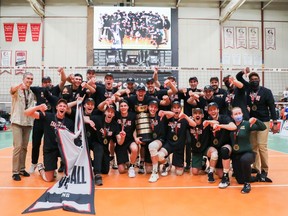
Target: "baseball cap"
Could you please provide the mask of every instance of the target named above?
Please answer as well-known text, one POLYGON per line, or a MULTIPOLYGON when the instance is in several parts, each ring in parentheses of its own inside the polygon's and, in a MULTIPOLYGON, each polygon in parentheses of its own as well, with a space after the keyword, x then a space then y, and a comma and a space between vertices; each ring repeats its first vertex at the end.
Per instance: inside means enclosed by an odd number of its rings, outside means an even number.
POLYGON ((42 78, 42 83, 49 82, 51 82, 51 78, 48 76, 46 76, 42 78))
POLYGON ((257 76, 260 80, 259 74, 255 72, 251 72, 248 77, 249 77, 250 80, 252 76, 257 76))
POLYGON ((111 73, 106 73, 105 78, 109 76, 113 78, 114 78, 113 74, 111 73))
POLYGON ((146 79, 146 83, 153 82, 154 84, 154 79, 151 77, 146 79))
POLYGON ((193 80, 198 82, 198 78, 194 76, 195 77, 190 77, 189 80, 189 82, 193 80))
POLYGON ((203 114, 203 110, 200 108, 195 108, 191 110, 193 111, 192 112, 193 114, 199 112, 202 114, 203 114))
POLYGON ((178 100, 174 100, 176 101, 173 101, 171 106, 173 107, 173 106, 177 105, 181 106, 181 104, 178 100))
POLYGON ((128 79, 127 77, 126 83, 130 83, 134 84, 135 83, 135 79, 131 77, 129 77, 128 79))
POLYGON ((88 98, 85 100, 85 104, 89 102, 93 102, 95 105, 95 102, 93 98, 88 98))
POLYGON ((65 103, 67 105, 68 104, 67 100, 66 100, 62 98, 61 98, 57 101, 57 105, 61 103, 65 103))
POLYGON ((154 104, 158 106, 159 106, 159 105, 158 101, 154 100, 151 100, 148 105, 150 105, 154 104))
POLYGON ((214 80, 218 82, 219 82, 219 78, 217 77, 211 77, 210 80, 210 82, 214 80))
POLYGON ((146 92, 146 88, 143 84, 139 84, 141 85, 138 85, 136 90, 138 91, 141 90, 145 90, 146 92))
POLYGON ((212 102, 208 104, 208 110, 209 108, 215 106, 213 107, 219 108, 217 103, 216 102, 212 102))
POLYGON ((213 87, 209 85, 207 85, 204 87, 204 91, 209 90, 213 91, 213 87))

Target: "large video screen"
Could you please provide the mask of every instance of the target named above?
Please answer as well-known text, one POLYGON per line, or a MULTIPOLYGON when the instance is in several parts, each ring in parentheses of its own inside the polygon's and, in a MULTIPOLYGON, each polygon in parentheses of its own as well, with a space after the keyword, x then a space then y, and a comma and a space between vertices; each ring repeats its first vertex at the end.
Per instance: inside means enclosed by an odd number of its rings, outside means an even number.
POLYGON ((93 49, 138 49, 152 49, 171 50, 171 8, 164 8, 158 7, 153 8, 143 7, 98 7, 94 6, 94 30, 93 49))

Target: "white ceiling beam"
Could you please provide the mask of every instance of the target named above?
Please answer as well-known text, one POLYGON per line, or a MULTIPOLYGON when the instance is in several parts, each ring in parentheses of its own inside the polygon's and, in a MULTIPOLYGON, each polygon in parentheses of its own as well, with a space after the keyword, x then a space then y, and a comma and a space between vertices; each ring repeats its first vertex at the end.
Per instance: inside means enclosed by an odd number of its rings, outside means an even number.
POLYGON ((244 4, 246 0, 231 0, 225 8, 221 11, 221 15, 219 19, 219 22, 222 24, 223 23, 231 17, 234 12, 244 4))
POLYGON ((270 0, 268 3, 263 6, 262 10, 263 10, 274 1, 272 0, 270 0))
POLYGON ((176 0, 176 8, 178 8, 181 1, 182 0, 176 0))

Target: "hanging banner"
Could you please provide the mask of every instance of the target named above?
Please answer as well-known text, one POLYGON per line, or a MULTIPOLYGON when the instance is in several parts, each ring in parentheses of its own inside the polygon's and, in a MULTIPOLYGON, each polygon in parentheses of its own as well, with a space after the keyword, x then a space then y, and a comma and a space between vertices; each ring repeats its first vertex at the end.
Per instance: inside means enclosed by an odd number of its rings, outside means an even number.
POLYGON ((12 62, 12 51, 10 50, 1 50, 0 61, 0 67, 1 65, 0 71, 0 75, 6 72, 10 74, 12 73, 12 68, 11 70, 12 62), (5 68, 6 66, 7 68, 7 69, 5 68))
POLYGON ((258 27, 249 27, 248 30, 248 48, 251 49, 259 49, 259 31, 258 27))
POLYGON ((95 187, 90 158, 88 153, 84 122, 82 105, 78 102, 76 111, 75 122, 75 133, 70 132, 67 128, 56 127, 57 135, 59 141, 58 145, 66 165, 65 174, 55 185, 50 188, 37 200, 28 208, 22 213, 27 213, 43 211, 62 208, 63 210, 85 214, 95 214, 95 208, 94 199, 95 187))
POLYGON ((6 42, 11 42, 13 38, 14 24, 15 23, 4 23, 4 30, 5 38, 6 42))
POLYGON ((26 41, 27 25, 29 24, 25 23, 17 23, 18 36, 19 42, 24 42, 26 41))
POLYGON ((224 44, 224 48, 232 48, 233 50, 234 46, 234 27, 223 27, 223 32, 224 44))
POLYGON ((34 42, 35 42, 39 41, 39 37, 40 33, 41 23, 30 23, 31 33, 33 43, 34 42))
POLYGON ((15 65, 17 68, 16 70, 15 68, 15 72, 16 76, 17 74, 21 74, 25 73, 25 69, 24 68, 27 64, 27 51, 15 51, 15 65))
POLYGON ((243 48, 247 49, 247 34, 246 27, 236 27, 236 46, 237 50, 239 48, 243 48))
POLYGON ((266 50, 271 49, 276 50, 276 32, 275 28, 265 28, 265 48, 266 50))

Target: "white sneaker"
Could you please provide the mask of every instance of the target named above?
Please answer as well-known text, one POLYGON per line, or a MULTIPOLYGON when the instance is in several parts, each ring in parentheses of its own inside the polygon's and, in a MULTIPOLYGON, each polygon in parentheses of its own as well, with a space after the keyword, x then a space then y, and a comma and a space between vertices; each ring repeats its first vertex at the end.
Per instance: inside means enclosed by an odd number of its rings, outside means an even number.
POLYGON ((161 176, 167 176, 169 171, 170 171, 170 165, 166 166, 166 164, 164 164, 162 168, 161 176))
POLYGON ((131 166, 128 170, 128 175, 130 178, 134 178, 136 176, 134 167, 131 166))
POLYGON ((30 175, 32 172, 33 174, 37 166, 37 164, 31 164, 31 166, 29 170, 30 175))
POLYGON ((151 177, 150 175, 149 182, 153 183, 158 181, 157 180, 159 179, 159 176, 157 172, 152 172, 151 177))
POLYGON ((37 166, 37 170, 38 168, 39 173, 43 170, 45 169, 43 164, 42 163, 38 163, 37 166))

